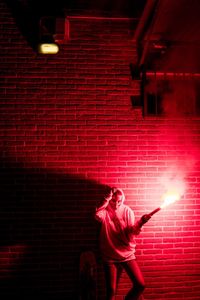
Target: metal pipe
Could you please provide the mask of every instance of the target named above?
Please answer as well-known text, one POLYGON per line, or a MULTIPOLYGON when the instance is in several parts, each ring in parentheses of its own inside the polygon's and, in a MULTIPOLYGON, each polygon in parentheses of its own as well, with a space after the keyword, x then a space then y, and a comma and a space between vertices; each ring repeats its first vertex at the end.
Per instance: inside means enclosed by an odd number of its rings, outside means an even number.
POLYGON ((134 35, 133 40, 136 42, 140 41, 145 33, 146 28, 147 28, 151 18, 152 14, 155 9, 156 3, 157 5, 157 0, 147 0, 147 4, 146 2, 143 12, 136 29, 134 35))
POLYGON ((139 20, 139 18, 135 18, 121 17, 105 17, 89 16, 66 16, 66 17, 68 20, 73 19, 71 20, 76 19, 81 19, 86 20, 84 19, 89 20, 87 19, 96 20, 104 20, 119 21, 137 20, 139 20))
POLYGON ((168 77, 172 77, 177 78, 175 77, 185 78, 189 77, 190 78, 196 77, 200 77, 200 73, 190 73, 186 72, 188 73, 178 72, 168 72, 154 71, 156 72, 150 71, 148 71, 145 73, 147 78, 152 77, 164 77, 166 79, 168 77))

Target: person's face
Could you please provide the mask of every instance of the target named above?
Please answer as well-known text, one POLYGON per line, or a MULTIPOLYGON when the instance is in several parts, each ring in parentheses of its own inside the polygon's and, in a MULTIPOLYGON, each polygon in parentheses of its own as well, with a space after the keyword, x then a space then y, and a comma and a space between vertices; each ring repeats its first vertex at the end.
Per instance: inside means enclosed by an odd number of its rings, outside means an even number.
POLYGON ((110 205, 114 211, 115 210, 116 210, 121 206, 123 197, 122 195, 115 195, 117 194, 113 195, 111 200, 110 201, 110 205))

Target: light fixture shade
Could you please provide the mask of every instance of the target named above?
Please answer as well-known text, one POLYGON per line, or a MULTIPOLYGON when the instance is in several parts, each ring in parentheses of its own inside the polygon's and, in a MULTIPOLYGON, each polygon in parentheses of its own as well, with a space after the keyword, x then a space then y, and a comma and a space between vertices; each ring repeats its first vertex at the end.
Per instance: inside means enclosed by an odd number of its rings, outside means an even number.
POLYGON ((52 43, 42 42, 44 43, 39 43, 38 46, 38 52, 41 54, 57 54, 59 51, 59 47, 56 43, 52 43))

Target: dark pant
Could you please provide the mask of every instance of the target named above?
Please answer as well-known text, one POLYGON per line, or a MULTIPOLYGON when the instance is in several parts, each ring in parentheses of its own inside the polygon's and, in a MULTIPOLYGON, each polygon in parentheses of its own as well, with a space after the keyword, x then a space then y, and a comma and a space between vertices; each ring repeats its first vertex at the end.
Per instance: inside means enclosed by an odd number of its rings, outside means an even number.
POLYGON ((118 283, 123 270, 124 269, 132 282, 133 286, 126 296, 124 300, 130 300, 143 299, 142 294, 144 290, 145 286, 145 284, 143 276, 137 263, 135 259, 133 260, 128 261, 121 263, 105 263, 104 267, 105 271, 106 287, 107 293, 106 300, 114 300, 115 298, 118 283))

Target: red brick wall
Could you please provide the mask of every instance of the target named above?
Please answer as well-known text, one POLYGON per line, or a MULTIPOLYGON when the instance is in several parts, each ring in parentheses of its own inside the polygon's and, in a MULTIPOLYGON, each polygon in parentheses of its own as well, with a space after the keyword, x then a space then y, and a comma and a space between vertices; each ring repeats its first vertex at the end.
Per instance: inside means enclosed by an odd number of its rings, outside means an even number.
MULTIPOLYGON (((132 43, 133 27, 130 21, 82 19, 70 20, 70 42, 62 47, 56 56, 43 56, 35 53, 19 30, 5 5, 1 4, 0 40, 1 48, 0 141, 1 159, 0 260, 0 277, 1 295, 26 295, 29 299, 41 296, 51 299, 78 299, 79 257, 82 250, 92 250, 96 254, 98 269, 98 299, 104 299, 104 285, 102 268, 97 246, 98 228, 93 218, 93 211, 104 190, 105 185, 118 186, 124 189, 127 202, 134 210, 137 218, 159 206, 164 189, 163 180, 174 178, 183 180, 186 184, 186 190, 181 200, 155 215, 145 226, 141 235, 137 239, 137 257, 146 281, 145 299, 199 299, 200 289, 199 237, 200 233, 199 181, 200 181, 199 162, 200 124, 198 119, 185 119, 139 118, 131 105, 130 97, 140 93, 139 82, 131 80, 129 64, 136 60, 136 52, 132 43)), ((130 285, 125 273, 120 283, 117 299, 121 300, 130 285)))

